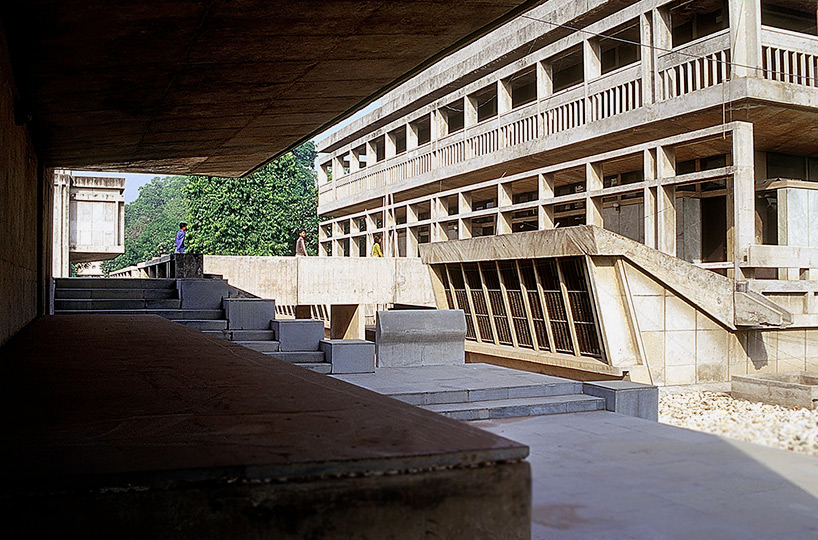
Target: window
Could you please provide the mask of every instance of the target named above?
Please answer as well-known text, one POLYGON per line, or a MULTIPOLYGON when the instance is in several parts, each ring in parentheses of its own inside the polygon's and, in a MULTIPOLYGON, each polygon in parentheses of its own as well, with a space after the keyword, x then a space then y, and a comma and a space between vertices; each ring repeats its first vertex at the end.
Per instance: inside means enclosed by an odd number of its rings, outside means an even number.
POLYGON ((464 125, 464 103, 462 99, 460 99, 441 108, 441 110, 446 121, 447 129, 447 135, 463 129, 464 125))
POLYGON ((584 76, 584 72, 582 52, 581 48, 578 46, 571 49, 566 53, 560 56, 552 58, 549 62, 551 64, 553 72, 553 91, 556 92, 563 90, 583 82, 584 76))
POLYGON ((497 115, 497 85, 495 83, 469 96, 469 98, 474 104, 477 110, 477 121, 480 122, 497 115))
POLYGON ((431 126, 430 115, 427 114, 415 121, 410 123, 410 128, 416 135, 418 145, 422 145, 431 141, 431 126))
POLYGON ((536 68, 532 67, 517 73, 510 77, 507 84, 511 87, 510 88, 513 109, 532 102, 536 100, 537 96, 536 73, 536 68))
POLYGON ((818 157, 809 157, 809 156, 767 152, 767 178, 778 178, 802 180, 818 182, 818 157))
POLYGON ((639 26, 635 23, 630 23, 630 25, 623 29, 613 31, 607 34, 611 37, 600 38, 599 43, 600 47, 601 65, 601 73, 605 74, 624 66, 632 64, 640 60, 641 56, 640 37, 639 26))
POLYGON ((389 136, 392 141, 394 141, 395 149, 395 154, 400 154, 406 151, 407 147, 406 127, 405 125, 389 133, 389 136))
POLYGON ((727 28, 729 24, 727 4, 726 0, 698 0, 694 2, 687 0, 671 7, 670 12, 672 24, 672 45, 676 47, 683 44, 727 28))
POLYGON ((384 161, 385 157, 385 137, 382 135, 374 140, 372 144, 373 144, 375 151, 376 158, 376 162, 384 161))
POLYGON ((762 0, 761 9, 762 25, 774 27, 811 35, 818 35, 816 27, 816 6, 814 0, 782 0, 774 1, 762 0))

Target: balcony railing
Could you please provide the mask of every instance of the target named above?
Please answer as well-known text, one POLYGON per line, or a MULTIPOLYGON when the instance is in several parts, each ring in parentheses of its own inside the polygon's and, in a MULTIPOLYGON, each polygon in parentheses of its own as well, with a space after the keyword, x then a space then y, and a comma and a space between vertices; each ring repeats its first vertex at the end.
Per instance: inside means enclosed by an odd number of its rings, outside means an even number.
MULTIPOLYGON (((566 131, 644 107, 642 64, 636 63, 584 84, 562 91, 377 164, 344 176, 319 187, 320 204, 325 204, 427 174, 436 169, 449 167, 511 147, 566 131)), ((721 84, 729 80, 731 75, 730 37, 727 29, 675 49, 658 57, 655 75, 659 101, 666 101, 721 84)), ((818 87, 818 38, 788 31, 764 27, 762 31, 762 72, 765 79, 818 87)))

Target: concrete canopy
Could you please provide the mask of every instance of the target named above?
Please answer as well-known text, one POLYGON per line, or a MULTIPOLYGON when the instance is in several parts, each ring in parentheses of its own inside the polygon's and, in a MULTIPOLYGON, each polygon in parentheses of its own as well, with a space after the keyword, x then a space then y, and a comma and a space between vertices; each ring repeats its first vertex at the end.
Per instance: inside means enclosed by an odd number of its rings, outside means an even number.
POLYGON ((433 58, 476 37, 484 27, 493 27, 538 2, 518 0, 354 1, 185 0, 177 2, 82 0, 7 0, 0 9, 17 85, 17 116, 24 121, 29 119, 42 162, 48 167, 236 176, 243 175, 313 134, 433 58))

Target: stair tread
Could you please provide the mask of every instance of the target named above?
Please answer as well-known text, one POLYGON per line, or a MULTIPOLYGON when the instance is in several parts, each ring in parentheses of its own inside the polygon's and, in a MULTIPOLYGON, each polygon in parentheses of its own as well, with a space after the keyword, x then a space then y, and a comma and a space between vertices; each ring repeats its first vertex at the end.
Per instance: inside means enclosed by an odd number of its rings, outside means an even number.
POLYGON ((596 402, 600 404, 604 404, 604 399, 602 398, 580 394, 570 394, 566 395, 561 395, 526 398, 515 398, 453 403, 447 403, 428 405, 423 405, 422 408, 436 412, 495 408, 553 404, 557 403, 580 402, 596 402))

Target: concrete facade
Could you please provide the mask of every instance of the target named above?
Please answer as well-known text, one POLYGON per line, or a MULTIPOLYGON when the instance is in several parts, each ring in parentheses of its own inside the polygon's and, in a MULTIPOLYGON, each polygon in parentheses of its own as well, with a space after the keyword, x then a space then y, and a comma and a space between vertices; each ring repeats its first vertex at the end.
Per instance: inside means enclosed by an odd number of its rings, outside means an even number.
MULTIPOLYGON (((366 257, 375 236, 383 236, 386 256, 412 257, 446 241, 502 236, 497 254, 519 242, 520 233, 592 225, 631 239, 653 251, 651 268, 637 267, 617 256, 607 262, 595 256, 589 268, 597 327, 609 368, 617 365, 616 357, 645 357, 640 381, 665 385, 728 379, 728 372, 811 369, 818 329, 816 219, 818 184, 818 146, 813 127, 818 119, 818 35, 814 3, 771 0, 686 2, 654 0, 574 2, 561 0, 546 2, 421 73, 386 95, 380 108, 334 133, 319 144, 319 214, 330 218, 320 226, 320 255, 347 258, 366 257), (723 281, 720 294, 738 299, 716 307, 720 297, 706 298, 667 274, 672 266, 662 255, 697 267, 723 281), (746 320, 714 315, 737 303, 747 303, 746 320)), ((504 334, 491 313, 502 309, 488 305, 483 333, 504 334)), ((504 338, 520 360, 533 361, 512 332, 504 338)), ((489 353, 478 339, 466 347, 481 358, 489 353)), ((585 367, 613 377, 617 371, 591 365, 585 367)), ((483 283, 487 298, 504 288, 483 283)), ((563 368, 562 357, 551 353, 550 362, 563 368)), ((585 362, 577 352, 573 364, 585 362)))
POLYGON ((124 200, 125 178, 117 178, 76 176, 64 171, 55 171, 53 175, 54 202, 53 227, 53 276, 58 277, 67 277, 70 273, 70 264, 96 262, 114 258, 124 252, 124 200))

